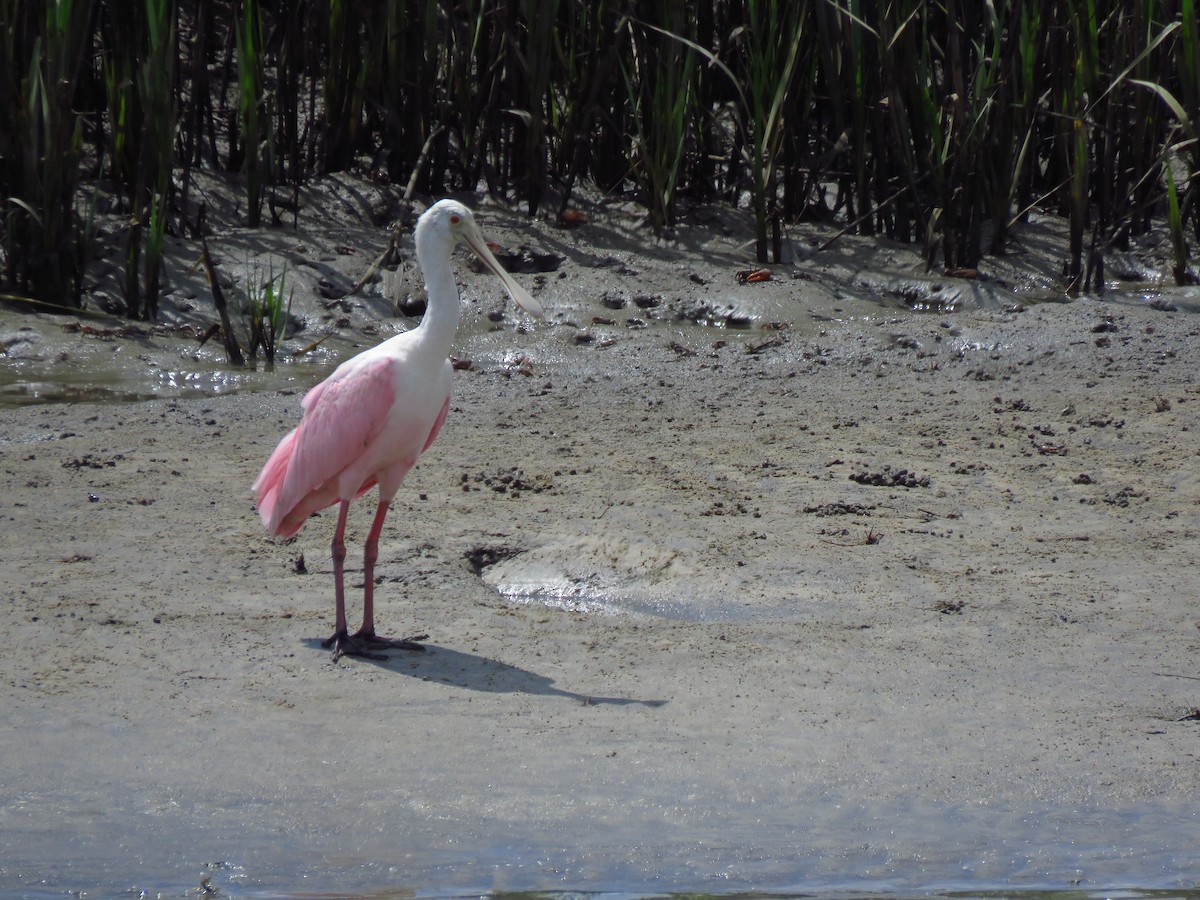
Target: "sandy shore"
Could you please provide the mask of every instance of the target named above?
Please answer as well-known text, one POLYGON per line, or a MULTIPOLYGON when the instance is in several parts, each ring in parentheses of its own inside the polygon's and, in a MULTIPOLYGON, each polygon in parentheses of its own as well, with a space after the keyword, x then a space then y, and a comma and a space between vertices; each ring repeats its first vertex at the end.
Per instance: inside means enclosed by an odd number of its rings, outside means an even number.
MULTIPOLYGON (((752 328, 717 330, 665 312, 728 290, 730 258, 685 245, 648 262, 630 245, 601 267, 579 265, 579 238, 541 230, 566 258, 558 276, 523 276, 552 314, 529 331, 510 316, 486 318, 499 288, 464 270, 471 309, 459 350, 474 366, 460 373, 447 426, 398 497, 381 544, 378 615, 386 632, 429 634, 429 653, 333 662, 319 644, 332 626, 329 514, 316 518, 289 544, 265 538, 247 488, 274 443, 295 421, 307 372, 277 390, 131 403, 36 404, 0 410, 0 563, 6 587, 1 666, 6 727, 0 731, 0 895, 113 894, 135 887, 178 896, 208 878, 221 892, 456 893, 497 890, 929 890, 997 887, 1196 887, 1200 841, 1198 731, 1200 404, 1194 315, 1133 302, 965 303, 943 314, 853 305, 823 262, 747 294, 752 328)), ((351 521, 351 559, 357 568, 371 505, 361 503, 351 521)), ((53 319, 28 318, 49 336, 53 319)))

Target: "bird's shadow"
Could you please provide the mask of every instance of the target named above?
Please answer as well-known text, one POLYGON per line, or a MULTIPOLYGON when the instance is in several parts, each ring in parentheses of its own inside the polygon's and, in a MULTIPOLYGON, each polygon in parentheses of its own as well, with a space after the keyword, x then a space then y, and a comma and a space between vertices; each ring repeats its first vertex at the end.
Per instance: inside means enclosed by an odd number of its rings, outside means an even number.
MULTIPOLYGON (((354 657, 343 657, 347 662, 373 665, 384 670, 425 680, 439 682, 474 691, 497 693, 520 693, 564 697, 588 705, 634 705, 659 708, 669 701, 589 695, 555 687, 552 679, 525 669, 477 655, 425 642, 426 651, 391 650, 383 660, 354 657)), ((320 638, 305 639, 305 645, 328 654, 320 638)))

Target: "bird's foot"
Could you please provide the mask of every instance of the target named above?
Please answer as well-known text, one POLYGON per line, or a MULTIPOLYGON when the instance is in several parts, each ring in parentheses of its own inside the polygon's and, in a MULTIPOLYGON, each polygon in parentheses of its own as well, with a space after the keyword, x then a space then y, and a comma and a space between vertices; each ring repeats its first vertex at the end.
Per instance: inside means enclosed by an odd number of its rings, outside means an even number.
POLYGON ((372 652, 366 643, 342 630, 336 632, 330 637, 321 642, 324 648, 333 648, 332 661, 336 663, 342 656, 354 656, 385 661, 386 656, 372 652))
POLYGON ((427 648, 420 642, 428 640, 429 634, 422 634, 414 635, 403 638, 387 638, 376 635, 373 629, 361 629, 352 637, 370 649, 398 649, 402 650, 424 652, 427 648))
POLYGON ((342 656, 354 656, 378 660, 386 660, 388 656, 373 651, 392 649, 398 649, 412 651, 425 651, 425 647, 419 642, 428 639, 428 633, 399 639, 378 637, 373 630, 361 629, 352 636, 345 631, 339 631, 321 643, 324 648, 333 647, 333 661, 335 662, 342 656))

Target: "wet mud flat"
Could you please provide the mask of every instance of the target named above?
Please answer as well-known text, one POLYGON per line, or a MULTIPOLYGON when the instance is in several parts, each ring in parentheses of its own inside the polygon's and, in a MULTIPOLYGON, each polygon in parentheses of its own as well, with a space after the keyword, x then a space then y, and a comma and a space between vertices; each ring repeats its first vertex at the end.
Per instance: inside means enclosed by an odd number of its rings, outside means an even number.
MULTIPOLYGON (((207 288, 188 270, 198 248, 177 242, 160 325, 3 313, 0 330, 0 417, 0 565, 6 580, 2 677, 8 727, 0 732, 0 893, 116 895, 128 891, 259 893, 477 893, 502 890, 923 892, 929 890, 1195 888, 1198 645, 1197 296, 1184 288, 1051 304, 1057 243, 1037 232, 975 280, 926 275, 910 248, 847 237, 820 254, 799 234, 787 264, 757 276, 739 240, 748 224, 728 210, 690 212, 676 242, 663 245, 613 210, 570 232, 487 209, 482 227, 551 314, 532 328, 496 300, 500 289, 464 266, 458 273, 467 302, 453 407, 439 441, 407 479, 382 538, 377 591, 380 626, 393 634, 431 633, 430 652, 335 664, 318 644, 331 631, 330 515, 317 517, 289 544, 264 538, 247 488, 309 388, 347 354, 409 326, 420 305, 420 276, 406 255, 358 294, 343 296, 385 245, 372 186, 356 185, 344 204, 332 188, 306 206, 296 231, 228 229, 210 237, 228 291, 286 258, 298 285, 288 352, 321 341, 317 349, 273 370, 233 370, 194 336, 207 325, 207 288)), ((371 513, 365 503, 350 518, 351 583, 371 513)))
MULTIPOLYGON (((317 517, 289 544, 265 539, 247 488, 277 438, 294 423, 304 385, 213 397, 25 406, 0 412, 0 565, 5 573, 0 894, 84 891, 95 897, 142 887, 180 895, 207 879, 223 892, 582 890, 941 890, 1196 887, 1200 776, 1196 536, 1200 526, 1200 400, 1194 362, 1199 324, 1185 312, 1083 300, 1070 304, 964 310, 952 316, 899 309, 817 319, 809 330, 605 325, 573 313, 531 329, 465 329, 452 411, 437 444, 407 479, 381 541, 377 616, 390 633, 429 632, 430 652, 333 664, 318 643, 331 631, 330 516, 317 517)), ((355 509, 348 534, 356 568, 370 504, 355 509)), ((554 281, 538 296, 553 308, 554 281)))

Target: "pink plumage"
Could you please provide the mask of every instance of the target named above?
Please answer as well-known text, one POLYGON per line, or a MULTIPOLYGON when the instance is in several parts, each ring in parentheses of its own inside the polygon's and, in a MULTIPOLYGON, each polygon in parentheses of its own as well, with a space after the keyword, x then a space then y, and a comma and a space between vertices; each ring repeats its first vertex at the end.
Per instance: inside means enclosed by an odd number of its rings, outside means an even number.
MULTIPOLYGON (((409 446, 418 440, 412 435, 390 448, 374 446, 386 429, 395 401, 394 379, 398 368, 394 359, 384 358, 364 365, 362 355, 339 367, 330 378, 313 388, 302 401, 304 415, 299 426, 282 439, 253 486, 263 524, 271 535, 287 538, 297 534, 310 515, 341 500, 352 501, 378 483, 380 473, 400 466, 399 480, 415 460, 409 446), (371 467, 356 484, 348 483, 369 463, 371 467)), ((425 446, 424 433, 419 442, 425 446)))
POLYGON ((283 533, 279 527, 283 509, 279 503, 279 495, 299 432, 299 427, 282 439, 268 460, 252 487, 261 519, 268 532, 276 537, 289 538, 299 532, 299 527, 289 533, 283 533))

